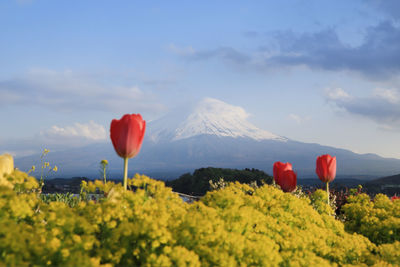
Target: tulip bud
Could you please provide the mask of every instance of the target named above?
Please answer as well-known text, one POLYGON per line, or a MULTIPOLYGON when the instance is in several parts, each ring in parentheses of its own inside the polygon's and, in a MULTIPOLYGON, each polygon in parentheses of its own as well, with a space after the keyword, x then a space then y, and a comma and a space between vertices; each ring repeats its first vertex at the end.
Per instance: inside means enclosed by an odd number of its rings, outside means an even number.
POLYGON ((318 157, 316 163, 316 172, 320 180, 325 183, 333 181, 336 175, 336 157, 333 157, 327 154, 318 157))
POLYGON ((118 155, 123 158, 131 158, 135 156, 139 153, 142 143, 144 137, 146 122, 142 118, 140 114, 126 114, 119 120, 116 119, 112 120, 110 128, 110 136, 115 150, 118 155))

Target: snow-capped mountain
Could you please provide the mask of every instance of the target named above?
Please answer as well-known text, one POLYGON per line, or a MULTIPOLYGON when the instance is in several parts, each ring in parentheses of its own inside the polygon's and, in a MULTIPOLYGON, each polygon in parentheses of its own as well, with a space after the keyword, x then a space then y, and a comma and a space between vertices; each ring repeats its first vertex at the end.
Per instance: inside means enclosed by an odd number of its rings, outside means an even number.
POLYGON ((181 110, 175 111, 160 119, 149 123, 148 132, 149 137, 153 142, 164 141, 173 141, 180 140, 200 135, 210 135, 222 137, 243 138, 248 138, 256 140, 270 140, 285 141, 288 139, 258 128, 247 121, 248 113, 241 107, 230 105, 219 100, 211 98, 204 98, 191 110, 185 112, 181 110))
MULTIPOLYGON (((315 177, 315 161, 317 156, 324 154, 330 154, 337 157, 338 170, 336 175, 367 175, 375 177, 392 175, 400 173, 400 160, 383 158, 373 154, 357 154, 348 150, 308 143, 294 141, 258 128, 247 121, 248 114, 243 108, 230 105, 219 100, 209 98, 205 98, 196 105, 173 111, 162 118, 148 123, 142 148, 138 156, 129 161, 129 176, 137 172, 144 173, 157 178, 169 178, 176 177, 185 172, 189 172, 202 167, 251 168, 256 168, 264 170, 271 174, 274 161, 291 162, 299 178, 306 178, 315 177)), ((110 173, 112 177, 122 177, 122 160, 116 154, 110 141, 83 147, 49 153, 46 160, 59 167, 58 177, 85 176, 94 178, 98 177, 99 163, 102 159, 107 159, 109 163, 110 173)), ((16 159, 16 166, 22 170, 29 170, 31 166, 37 162, 39 155, 16 159)))

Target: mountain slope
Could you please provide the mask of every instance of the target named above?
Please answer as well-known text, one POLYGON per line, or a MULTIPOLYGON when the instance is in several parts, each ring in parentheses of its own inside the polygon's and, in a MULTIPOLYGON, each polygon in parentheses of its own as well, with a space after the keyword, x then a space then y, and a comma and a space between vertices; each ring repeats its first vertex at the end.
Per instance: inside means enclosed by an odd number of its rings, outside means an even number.
POLYGON ((256 140, 275 140, 284 141, 287 139, 258 128, 246 120, 248 115, 244 109, 240 107, 230 105, 216 99, 210 98, 206 98, 201 101, 192 109, 188 111, 176 110, 173 114, 169 114, 162 118, 150 123, 148 131, 150 140, 154 142, 164 141, 175 141, 201 135, 210 135, 222 137, 228 137, 239 138, 237 137, 250 138, 256 140))
MULTIPOLYGON (((139 172, 147 174, 157 178, 177 178, 180 174, 203 167, 238 168, 257 168, 272 174, 272 166, 275 161, 291 162, 301 178, 315 177, 315 161, 317 156, 328 153, 337 157, 338 170, 337 176, 365 175, 379 177, 400 173, 400 160, 383 158, 373 154, 360 155, 344 149, 293 141, 258 128, 247 121, 247 114, 242 108, 233 106, 214 99, 206 98, 192 108, 175 111, 156 121, 149 122, 146 130, 146 134, 141 151, 137 157, 130 160, 129 175, 139 172)), ((84 147, 49 153, 47 160, 59 167, 58 177, 81 176, 98 177, 99 162, 103 159, 109 160, 110 174, 116 178, 122 176, 122 160, 116 156, 110 141, 106 143, 96 144, 84 147)), ((38 160, 39 155, 16 159, 16 166, 23 170, 27 170, 38 160)))

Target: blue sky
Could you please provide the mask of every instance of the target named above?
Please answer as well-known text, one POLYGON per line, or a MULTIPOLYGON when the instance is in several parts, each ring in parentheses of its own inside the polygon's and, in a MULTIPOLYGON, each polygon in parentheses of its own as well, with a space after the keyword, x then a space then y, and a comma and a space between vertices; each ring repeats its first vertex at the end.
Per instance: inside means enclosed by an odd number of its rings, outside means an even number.
POLYGON ((243 108, 251 115, 249 120, 259 127, 298 141, 312 142, 344 148, 361 153, 376 153, 383 156, 400 158, 400 2, 395 0, 331 1, 321 0, 275 1, 131 1, 2 0, 0 5, 0 153, 9 152, 17 156, 40 152, 41 148, 61 149, 71 146, 82 146, 93 142, 108 141, 109 121, 126 113, 141 113, 147 121, 160 117, 171 109, 184 103, 197 101, 205 97, 212 97, 243 108))

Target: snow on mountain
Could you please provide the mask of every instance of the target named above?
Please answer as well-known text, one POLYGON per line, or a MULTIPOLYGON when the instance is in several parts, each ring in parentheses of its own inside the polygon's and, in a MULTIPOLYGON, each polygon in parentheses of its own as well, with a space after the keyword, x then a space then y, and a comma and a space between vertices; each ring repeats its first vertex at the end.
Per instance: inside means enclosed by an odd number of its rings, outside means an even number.
POLYGON ((240 137, 253 139, 258 141, 265 140, 287 141, 287 139, 264 130, 258 128, 247 121, 248 113, 241 107, 230 105, 219 100, 211 98, 205 98, 191 109, 175 111, 156 121, 150 122, 148 133, 151 141, 156 142, 163 140, 166 141, 176 141, 200 135, 212 135, 222 137, 231 137, 236 138, 240 137))

